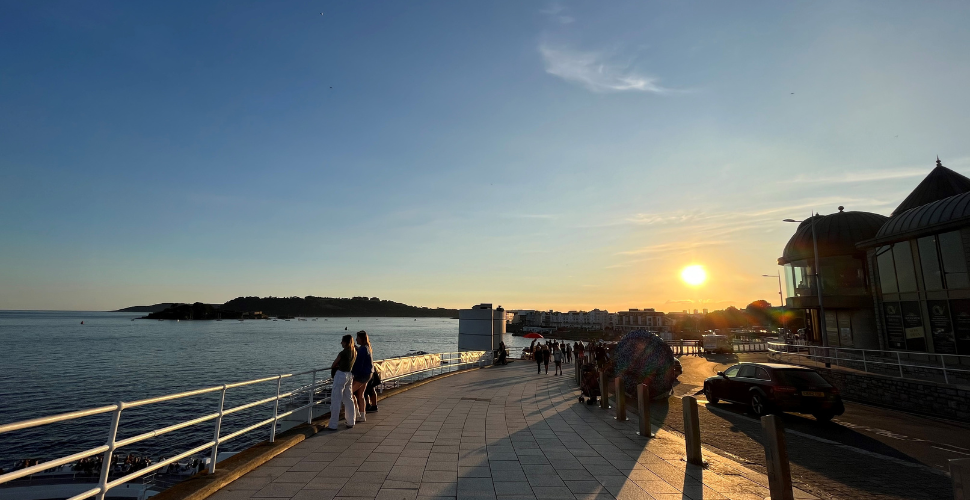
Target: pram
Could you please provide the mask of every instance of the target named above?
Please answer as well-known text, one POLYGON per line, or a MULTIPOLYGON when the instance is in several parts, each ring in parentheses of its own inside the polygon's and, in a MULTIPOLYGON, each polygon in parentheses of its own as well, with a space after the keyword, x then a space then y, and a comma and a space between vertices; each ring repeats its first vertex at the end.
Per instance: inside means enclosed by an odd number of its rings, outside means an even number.
POLYGON ((587 405, 592 405, 596 404, 598 398, 601 394, 599 384, 599 374, 592 363, 584 363, 581 369, 581 394, 579 398, 580 403, 584 401, 585 395, 587 405))

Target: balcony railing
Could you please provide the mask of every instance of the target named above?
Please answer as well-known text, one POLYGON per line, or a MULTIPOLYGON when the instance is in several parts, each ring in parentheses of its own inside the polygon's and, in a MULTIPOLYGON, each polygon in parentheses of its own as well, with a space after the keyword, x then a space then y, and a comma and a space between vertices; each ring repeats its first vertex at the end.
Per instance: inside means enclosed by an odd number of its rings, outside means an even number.
MULTIPOLYGON (((111 414, 107 440, 105 444, 22 468, 0 475, 0 485, 88 458, 103 454, 97 485, 72 497, 67 500, 80 500, 92 497, 102 500, 107 492, 112 488, 152 474, 170 465, 202 452, 209 451, 208 469, 210 473, 215 471, 219 448, 229 441, 268 426, 269 442, 274 442, 280 423, 288 417, 298 417, 305 412, 307 422, 312 420, 315 406, 330 404, 331 378, 318 378, 319 373, 329 374, 330 368, 317 368, 301 372, 280 374, 246 381, 211 386, 194 390, 133 401, 122 401, 114 404, 31 419, 0 425, 0 439, 3 434, 103 414, 111 414), (213 427, 212 439, 202 444, 178 451, 175 455, 141 469, 116 477, 112 470, 112 457, 121 448, 202 424, 208 423, 213 427), (126 410, 196 397, 208 394, 217 395, 218 404, 213 412, 200 415, 181 415, 185 420, 120 439, 119 432, 125 425, 122 416, 126 410), (236 389, 259 385, 275 386, 274 395, 244 402, 226 409, 226 395, 236 389), (245 421, 240 429, 224 433, 222 427, 225 417, 259 407, 272 405, 273 411, 268 418, 245 421), (295 381, 300 377, 307 377, 309 384, 283 390, 284 381, 295 381)), ((381 373, 383 386, 396 386, 450 371, 456 371, 490 363, 493 353, 482 351, 463 351, 392 358, 375 362, 381 373)))
POLYGON ((910 380, 927 381, 941 383, 948 385, 970 385, 970 356, 899 351, 891 351, 800 345, 781 342, 768 342, 769 359, 795 364, 817 367, 829 365, 847 369, 910 380))

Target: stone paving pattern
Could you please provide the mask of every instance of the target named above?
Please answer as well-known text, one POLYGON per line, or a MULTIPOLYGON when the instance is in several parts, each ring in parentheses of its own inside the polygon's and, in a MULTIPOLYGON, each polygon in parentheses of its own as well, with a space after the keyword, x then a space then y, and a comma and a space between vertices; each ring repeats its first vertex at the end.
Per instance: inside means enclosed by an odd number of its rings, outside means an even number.
POLYGON ((603 500, 764 499, 768 496, 765 477, 711 453, 709 469, 687 465, 683 460, 685 446, 680 436, 660 430, 656 439, 639 438, 635 414, 629 422, 616 422, 612 412, 578 402, 578 392, 570 376, 536 375, 530 363, 520 363, 466 372, 423 385, 381 401, 379 413, 367 414, 367 421, 347 430, 342 422, 338 431, 318 433, 212 495, 213 500, 288 498, 296 500, 362 499, 401 500, 452 498, 518 500, 561 499, 603 500))

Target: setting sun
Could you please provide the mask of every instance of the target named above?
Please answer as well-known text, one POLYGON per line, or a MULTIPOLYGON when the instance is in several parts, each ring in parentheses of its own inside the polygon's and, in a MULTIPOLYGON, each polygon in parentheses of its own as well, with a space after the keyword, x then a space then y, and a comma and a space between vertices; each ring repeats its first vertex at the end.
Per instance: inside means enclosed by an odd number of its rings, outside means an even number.
POLYGON ((684 268, 681 273, 681 279, 689 285, 694 286, 700 285, 706 281, 707 275, 702 265, 691 265, 684 268))

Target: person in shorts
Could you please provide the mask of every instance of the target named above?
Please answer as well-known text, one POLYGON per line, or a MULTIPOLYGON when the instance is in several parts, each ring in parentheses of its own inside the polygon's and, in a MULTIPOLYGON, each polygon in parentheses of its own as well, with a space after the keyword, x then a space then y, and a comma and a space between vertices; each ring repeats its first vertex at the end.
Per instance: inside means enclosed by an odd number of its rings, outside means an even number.
POLYGON ((364 394, 366 390, 368 383, 372 377, 374 369, 372 348, 366 331, 360 330, 357 335, 356 359, 351 371, 353 378, 353 391, 355 402, 357 406, 358 418, 361 422, 366 422, 366 406, 364 394))

